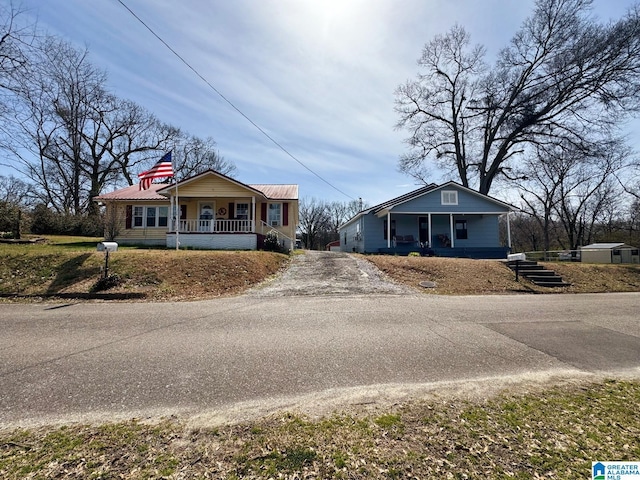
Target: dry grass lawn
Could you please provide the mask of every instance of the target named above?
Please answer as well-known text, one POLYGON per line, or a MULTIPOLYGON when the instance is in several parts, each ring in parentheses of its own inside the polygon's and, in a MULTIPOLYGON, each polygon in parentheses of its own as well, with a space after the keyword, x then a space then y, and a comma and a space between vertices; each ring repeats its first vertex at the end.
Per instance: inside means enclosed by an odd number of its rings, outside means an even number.
MULTIPOLYGON (((104 266, 104 254, 96 251, 96 239, 60 237, 43 244, 16 245, 0 244, 0 301, 37 301, 46 298, 158 301, 181 301, 213 298, 238 294, 276 274, 288 265, 290 257, 277 253, 254 251, 207 251, 122 248, 110 256, 110 273, 118 275, 120 281, 119 285, 99 293, 92 292, 104 266)), ((397 282, 418 288, 426 294, 466 295, 489 294, 635 292, 640 290, 640 265, 604 265, 573 263, 546 263, 547 267, 554 270, 573 285, 568 287, 554 288, 539 287, 523 278, 516 282, 514 273, 499 260, 487 260, 369 255, 361 257, 376 265, 390 278, 397 282), (418 286, 421 281, 435 282, 436 288, 422 288, 418 286)))
POLYGON ((496 260, 478 260, 446 258, 383 256, 364 256, 386 274, 397 282, 417 287, 421 281, 435 282, 437 287, 423 289, 423 293, 457 295, 533 293, 592 293, 615 292, 640 292, 640 265, 604 265, 573 263, 540 263, 549 269, 554 270, 572 285, 568 287, 556 288, 539 287, 522 277, 516 282, 514 273, 503 262, 496 260))
POLYGON ((0 299, 7 301, 38 301, 42 299, 69 298, 84 299, 176 301, 206 299, 238 294, 275 274, 288 264, 289 257, 281 254, 255 251, 247 252, 148 250, 122 249, 110 255, 109 272, 118 276, 120 284, 103 292, 92 292, 104 266, 104 254, 93 250, 59 249, 54 246, 29 245, 25 246, 0 246, 0 299))

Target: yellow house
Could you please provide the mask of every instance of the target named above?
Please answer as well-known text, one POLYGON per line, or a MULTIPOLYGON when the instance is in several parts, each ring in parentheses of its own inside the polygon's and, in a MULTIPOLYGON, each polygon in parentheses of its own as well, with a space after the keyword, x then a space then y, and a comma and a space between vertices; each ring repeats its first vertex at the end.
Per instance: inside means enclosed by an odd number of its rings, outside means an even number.
POLYGON ((293 249, 295 245, 295 235, 299 220, 298 205, 298 186, 265 184, 248 185, 212 170, 202 173, 173 184, 151 184, 147 190, 140 190, 138 184, 98 196, 93 199, 105 205, 107 216, 107 229, 112 229, 115 235, 113 240, 121 244, 152 245, 163 245, 169 248, 182 247, 209 249, 227 249, 254 250, 262 248, 265 236, 271 232, 275 233, 284 248, 293 249))

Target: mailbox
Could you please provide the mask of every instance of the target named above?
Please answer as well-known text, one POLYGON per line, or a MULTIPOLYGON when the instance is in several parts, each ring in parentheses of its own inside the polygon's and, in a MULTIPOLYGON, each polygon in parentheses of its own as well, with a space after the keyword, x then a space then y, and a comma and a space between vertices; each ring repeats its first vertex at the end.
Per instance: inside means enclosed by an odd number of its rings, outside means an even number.
POLYGON ((117 242, 99 242, 97 246, 97 251, 104 252, 114 252, 118 250, 118 246, 117 242))
POLYGON ((507 260, 510 261, 522 261, 526 260, 526 256, 525 253, 517 253, 515 254, 508 254, 507 256, 507 260))

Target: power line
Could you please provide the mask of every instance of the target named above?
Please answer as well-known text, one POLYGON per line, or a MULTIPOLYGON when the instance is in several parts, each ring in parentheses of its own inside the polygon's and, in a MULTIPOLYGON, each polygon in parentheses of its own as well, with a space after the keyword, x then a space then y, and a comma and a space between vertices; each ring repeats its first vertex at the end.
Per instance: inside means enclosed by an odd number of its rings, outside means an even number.
POLYGON ((282 151, 300 165, 312 174, 338 192, 347 197, 355 201, 355 198, 347 194, 314 171, 306 165, 266 132, 248 116, 237 107, 217 89, 202 75, 162 38, 150 27, 134 12, 121 0, 116 0, 155 37, 170 51, 186 66, 210 88, 238 113, 243 117, 261 133, 282 151))

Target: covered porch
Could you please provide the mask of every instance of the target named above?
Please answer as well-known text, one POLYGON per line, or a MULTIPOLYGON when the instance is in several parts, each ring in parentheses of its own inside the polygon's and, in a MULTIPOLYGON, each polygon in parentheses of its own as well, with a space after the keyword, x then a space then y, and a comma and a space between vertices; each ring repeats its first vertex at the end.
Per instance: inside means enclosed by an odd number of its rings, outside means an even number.
POLYGON ((505 258, 510 251, 511 239, 508 213, 487 212, 483 213, 470 212, 460 213, 423 212, 409 213, 394 213, 390 210, 386 210, 378 217, 383 219, 385 232, 384 238, 387 245, 378 249, 378 253, 401 255, 407 255, 413 251, 425 256, 458 257, 495 259, 505 258), (499 217, 506 215, 506 246, 500 241, 499 226, 499 217))
MULTIPOLYGON (((177 231, 181 233, 256 233, 255 220, 221 219, 181 219, 177 221, 177 231)), ((176 218, 168 231, 176 232, 176 218)))

